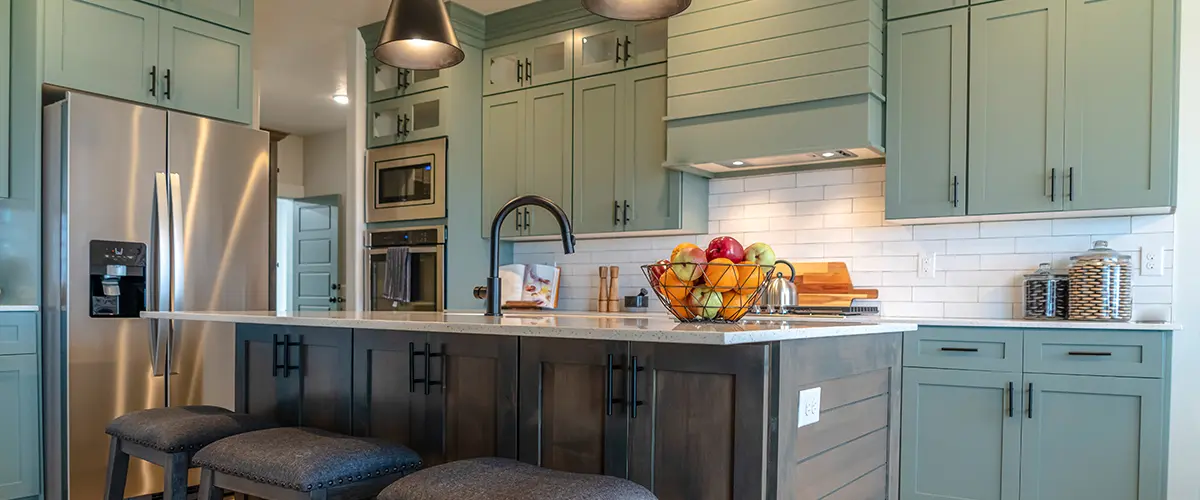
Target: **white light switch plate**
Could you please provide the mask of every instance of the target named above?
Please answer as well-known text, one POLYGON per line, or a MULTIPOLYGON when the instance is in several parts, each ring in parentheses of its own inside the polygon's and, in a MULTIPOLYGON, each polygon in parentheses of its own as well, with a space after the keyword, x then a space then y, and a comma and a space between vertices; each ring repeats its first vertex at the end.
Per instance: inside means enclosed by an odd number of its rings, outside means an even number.
POLYGON ((798 423, 797 427, 802 427, 816 423, 819 421, 820 410, 821 388, 818 387, 805 390, 799 392, 798 423))

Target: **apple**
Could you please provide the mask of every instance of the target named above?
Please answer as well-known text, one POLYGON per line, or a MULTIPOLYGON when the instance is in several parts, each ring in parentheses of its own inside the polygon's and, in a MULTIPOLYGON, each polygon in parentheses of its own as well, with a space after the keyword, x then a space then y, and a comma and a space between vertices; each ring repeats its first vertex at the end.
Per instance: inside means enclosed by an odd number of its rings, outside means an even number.
POLYGON ((697 286, 692 293, 692 313, 697 317, 709 320, 713 319, 719 316, 722 308, 723 300, 722 294, 704 286, 697 286))
POLYGON ((683 250, 693 248, 700 248, 696 244, 689 242, 684 242, 677 245, 673 250, 670 257, 670 260, 674 260, 678 253, 679 253, 683 250))
POLYGON ((652 284, 660 282, 662 276, 669 268, 670 261, 666 259, 662 259, 649 266, 649 272, 652 284))
POLYGON ((706 257, 708 261, 712 261, 718 258, 725 258, 732 262, 740 262, 745 260, 745 251, 740 243, 734 238, 727 236, 721 236, 710 241, 706 251, 706 257))
POLYGON ((744 260, 763 266, 774 266, 776 262, 776 255, 774 251, 769 245, 760 242, 756 242, 745 248, 744 260))
POLYGON ((698 247, 693 246, 679 250, 672 259, 672 263, 671 268, 679 279, 687 284, 700 278, 703 274, 704 266, 707 262, 704 251, 698 247))

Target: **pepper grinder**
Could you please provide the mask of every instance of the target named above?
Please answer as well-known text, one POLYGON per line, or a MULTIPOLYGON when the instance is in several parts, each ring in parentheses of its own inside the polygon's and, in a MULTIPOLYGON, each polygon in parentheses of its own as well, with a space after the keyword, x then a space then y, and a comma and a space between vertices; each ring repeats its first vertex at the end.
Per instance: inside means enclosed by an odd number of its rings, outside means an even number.
POLYGON ((599 269, 600 280, 598 301, 597 308, 597 312, 608 312, 608 294, 609 290, 608 285, 608 272, 609 268, 605 266, 600 266, 599 269))
POLYGON ((609 286, 607 296, 607 312, 620 312, 619 293, 619 266, 609 266, 609 277, 610 275, 609 286))

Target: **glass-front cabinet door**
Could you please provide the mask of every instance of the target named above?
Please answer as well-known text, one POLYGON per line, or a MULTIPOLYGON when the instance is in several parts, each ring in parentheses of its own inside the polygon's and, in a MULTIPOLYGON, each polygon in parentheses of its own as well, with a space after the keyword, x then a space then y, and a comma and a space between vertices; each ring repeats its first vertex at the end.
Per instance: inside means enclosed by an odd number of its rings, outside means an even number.
POLYGON ((524 84, 525 62, 525 57, 522 52, 524 42, 516 43, 492 48, 484 51, 484 74, 483 89, 485 96, 520 88, 524 84))
POLYGON ((574 62, 575 66, 574 77, 579 78, 610 72, 624 67, 624 63, 626 36, 625 23, 620 21, 610 21, 573 30, 575 41, 574 48, 575 53, 574 62))
POLYGON ((369 127, 371 135, 368 139, 368 147, 380 147, 395 144, 418 141, 445 135, 447 119, 446 89, 441 89, 370 104, 368 113, 369 127))
POLYGON ((368 75, 370 75, 368 87, 368 102, 378 102, 399 96, 410 95, 447 86, 448 73, 437 70, 413 70, 401 69, 384 64, 372 57, 368 59, 368 75))
POLYGON ((410 95, 435 89, 448 86, 447 79, 450 72, 444 72, 440 70, 407 70, 402 81, 400 95, 410 95))
POLYGON ((648 65, 666 61, 667 57, 667 22, 663 20, 651 21, 627 24, 627 30, 629 34, 629 38, 623 50, 623 60, 625 67, 632 67, 648 65))
POLYGON ((525 72, 525 86, 543 85, 570 80, 573 74, 573 32, 567 31, 541 37, 525 42, 526 47, 525 72))

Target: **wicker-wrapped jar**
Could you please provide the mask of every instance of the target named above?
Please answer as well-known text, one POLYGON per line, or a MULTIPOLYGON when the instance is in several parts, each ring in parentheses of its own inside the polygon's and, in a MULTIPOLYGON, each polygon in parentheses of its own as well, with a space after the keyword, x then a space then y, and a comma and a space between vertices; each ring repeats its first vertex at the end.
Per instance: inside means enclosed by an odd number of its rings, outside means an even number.
POLYGON ((1042 263, 1034 273, 1025 275, 1023 284, 1024 312, 1025 319, 1060 320, 1067 319, 1068 303, 1068 276, 1065 272, 1053 270, 1049 263, 1042 263))
POLYGON ((1096 241, 1093 248, 1085 254, 1071 257, 1072 263, 1069 273, 1069 319, 1085 321, 1128 321, 1132 319, 1133 309, 1132 280, 1133 270, 1130 256, 1121 254, 1110 249, 1106 241, 1096 241))

